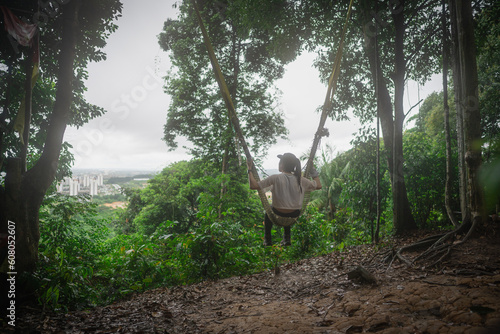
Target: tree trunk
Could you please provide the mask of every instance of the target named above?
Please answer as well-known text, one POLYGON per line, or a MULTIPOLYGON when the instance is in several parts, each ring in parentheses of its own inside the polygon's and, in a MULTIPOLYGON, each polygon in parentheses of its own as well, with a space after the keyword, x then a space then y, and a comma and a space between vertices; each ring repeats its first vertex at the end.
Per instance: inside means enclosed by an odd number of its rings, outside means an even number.
MULTIPOLYGON (((396 71, 394 79, 395 88, 394 107, 394 120, 393 117, 393 107, 390 96, 380 64, 378 51, 375 47, 376 43, 376 34, 365 31, 364 35, 365 41, 365 52, 370 64, 370 68, 376 89, 377 99, 377 111, 381 124, 383 137, 388 156, 388 165, 391 179, 394 204, 393 213, 394 225, 397 234, 416 228, 416 224, 412 215, 407 195, 403 171, 403 148, 402 143, 404 115, 403 104, 404 84, 406 67, 404 57, 404 46, 403 42, 404 34, 404 1, 399 1, 396 7, 392 9, 396 33, 395 48, 395 69, 396 71)), ((370 14, 372 2, 365 2, 369 6, 366 9, 366 19, 371 20, 370 14)), ((368 28, 371 26, 370 22, 364 22, 363 27, 368 28)))
POLYGON ((443 99, 444 121, 444 125, 446 148, 446 170, 445 193, 445 207, 450 220, 455 227, 459 225, 451 207, 451 202, 453 178, 452 150, 451 145, 451 138, 449 122, 448 88, 448 63, 449 55, 448 32, 448 28, 446 22, 446 11, 445 0, 442 0, 442 18, 443 40, 443 99))
POLYGON ((381 212, 381 200, 380 177, 380 124, 378 116, 377 118, 377 138, 376 161, 376 166, 375 170, 376 174, 376 198, 377 204, 376 209, 377 207, 376 220, 376 228, 374 234, 374 238, 375 244, 379 243, 380 224, 381 212))
POLYGON ((16 227, 16 272, 33 271, 38 257, 39 229, 38 215, 41 204, 47 190, 54 180, 63 138, 69 115, 72 100, 73 64, 75 58, 76 40, 76 35, 78 28, 78 11, 81 1, 73 0, 63 7, 63 28, 62 43, 59 61, 59 69, 56 99, 47 134, 47 139, 41 156, 37 163, 27 173, 22 174, 22 161, 18 159, 9 159, 6 178, 5 199, 10 205, 2 222, 8 220, 14 222, 16 227))
POLYGON ((383 75, 379 59, 378 49, 375 49, 376 38, 365 32, 364 36, 365 40, 365 53, 368 59, 376 92, 377 106, 377 115, 380 119, 380 123, 382 128, 382 134, 387 155, 387 162, 391 180, 393 176, 393 161, 392 156, 393 136, 394 130, 391 98, 386 84, 383 75))
MULTIPOLYGON (((225 139, 226 144, 225 145, 223 159, 222 158, 221 174, 224 175, 226 174, 228 167, 229 151, 229 147, 232 140, 231 122, 229 120, 228 122, 228 130, 226 131, 227 135, 225 139)), ((222 211, 223 199, 227 189, 223 181, 221 181, 221 187, 219 201, 218 214, 218 218, 221 219, 222 217, 222 211)))
POLYGON ((470 210, 467 204, 468 203, 466 190, 467 186, 465 164, 465 147, 464 140, 463 117, 463 110, 461 102, 462 98, 461 84, 462 78, 461 79, 460 62, 458 40, 456 9, 456 3, 454 0, 450 0, 449 3, 450 16, 451 20, 452 62, 452 70, 455 99, 456 114, 457 146, 458 153, 459 187, 460 206, 462 219, 462 222, 470 220, 470 210))
POLYGON ((29 139, 30 129, 32 110, 32 83, 33 61, 33 49, 29 48, 27 52, 25 63, 25 73, 26 77, 25 82, 24 113, 23 133, 19 135, 22 136, 21 158, 22 168, 23 174, 27 169, 27 160, 29 144, 29 139))
MULTIPOLYGON (((236 111, 237 101, 237 93, 238 79, 240 70, 239 63, 239 58, 241 45, 237 38, 236 28, 233 25, 232 38, 231 63, 233 71, 232 76, 232 81, 229 87, 229 91, 236 111)), ((238 144, 238 139, 234 137, 234 133, 229 114, 228 117, 228 122, 226 134, 222 170, 221 174, 227 174, 230 153, 232 142, 236 147, 238 144)), ((221 182, 220 202, 218 210, 218 216, 220 220, 222 217, 222 200, 227 190, 226 186, 221 182)), ((235 151, 235 155, 240 159, 239 153, 235 151)))
POLYGON ((483 201, 482 190, 479 184, 478 177, 478 172, 481 165, 481 130, 480 126, 481 120, 479 106, 476 55, 476 50, 474 40, 474 32, 471 0, 456 0, 456 5, 457 35, 461 77, 460 87, 461 93, 459 102, 463 111, 465 162, 467 180, 467 198, 472 222, 481 221, 483 215, 482 210, 483 201))
POLYGON ((400 0, 392 10, 395 28, 395 66, 394 83, 395 87, 394 100, 394 129, 393 152, 393 176, 392 180, 393 208, 393 222, 396 234, 411 230, 416 228, 407 196, 403 166, 404 161, 403 154, 403 125, 405 116, 403 103, 406 66, 404 55, 404 34, 405 30, 404 17, 404 1, 400 0))
MULTIPOLYGON (((381 214, 381 206, 380 171, 380 118, 377 112, 376 120, 377 124, 376 131, 376 138, 377 142, 376 151, 376 164, 375 168, 376 178, 376 197, 377 205, 376 228, 374 233, 374 237, 375 245, 379 243, 380 222, 381 214)), ((375 82, 378 83, 378 69, 379 59, 378 61, 379 49, 378 38, 375 34, 374 42, 375 62, 377 65, 377 70, 375 73, 375 82)), ((378 104, 378 85, 375 85, 375 93, 377 100, 377 106, 378 104)), ((378 9, 377 3, 374 9, 378 9)))

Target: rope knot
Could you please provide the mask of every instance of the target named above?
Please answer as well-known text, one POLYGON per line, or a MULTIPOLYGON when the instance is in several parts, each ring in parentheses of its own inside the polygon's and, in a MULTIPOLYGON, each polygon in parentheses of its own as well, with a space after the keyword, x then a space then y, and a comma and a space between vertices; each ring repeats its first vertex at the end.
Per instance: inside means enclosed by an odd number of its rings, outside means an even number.
POLYGON ((321 137, 329 137, 329 130, 326 128, 322 128, 322 129, 318 131, 318 135, 321 137))

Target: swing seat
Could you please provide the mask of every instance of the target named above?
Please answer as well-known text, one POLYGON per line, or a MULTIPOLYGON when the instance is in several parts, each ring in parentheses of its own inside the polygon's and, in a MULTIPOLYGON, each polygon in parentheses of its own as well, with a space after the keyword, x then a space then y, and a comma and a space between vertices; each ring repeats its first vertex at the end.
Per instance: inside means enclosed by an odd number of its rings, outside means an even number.
MULTIPOLYGON (((302 215, 300 215, 297 217, 283 217, 276 214, 275 213, 272 208, 268 201, 266 196, 263 190, 259 189, 258 192, 262 204, 266 213, 272 222, 274 224, 282 227, 286 227, 291 226, 296 223, 297 219, 302 215)), ((307 191, 306 195, 310 194, 307 191)))
POLYGON ((284 227, 291 226, 296 222, 298 217, 282 217, 277 215, 273 213, 270 217, 268 213, 268 215, 272 222, 277 225, 280 226, 284 227))

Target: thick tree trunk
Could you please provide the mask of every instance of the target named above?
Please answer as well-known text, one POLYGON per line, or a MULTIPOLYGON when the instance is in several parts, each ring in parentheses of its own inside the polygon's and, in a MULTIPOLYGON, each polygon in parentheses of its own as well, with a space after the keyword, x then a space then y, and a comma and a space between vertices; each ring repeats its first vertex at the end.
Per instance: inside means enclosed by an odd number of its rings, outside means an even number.
POLYGON ((451 136, 449 122, 448 88, 448 63, 449 55, 448 32, 448 28, 446 22, 446 11, 445 0, 442 0, 442 17, 443 39, 443 99, 444 121, 444 125, 446 148, 446 164, 445 199, 445 207, 450 220, 454 226, 458 226, 458 222, 451 207, 451 202, 453 178, 452 150, 451 145, 451 136))
POLYGON ((404 17, 404 1, 400 0, 392 10, 395 28, 395 68, 394 83, 395 87, 394 102, 394 130, 393 153, 393 177, 392 182, 393 206, 393 222, 396 234, 411 230, 416 228, 407 196, 403 167, 404 160, 403 155, 403 125, 405 116, 403 103, 406 66, 404 55, 404 34, 405 30, 404 17))
POLYGON ((481 165, 481 130, 480 126, 481 120, 479 106, 476 55, 476 50, 474 40, 474 32, 471 0, 456 0, 457 35, 461 77, 461 96, 459 102, 463 110, 464 139, 465 147, 465 158, 467 182, 467 199, 472 221, 481 220, 483 200, 482 191, 478 179, 478 172, 481 165))
POLYGON ((462 75, 460 69, 460 62, 458 40, 456 9, 456 0, 449 0, 449 6, 451 22, 452 62, 452 72, 455 97, 456 117, 457 142, 458 158, 458 169, 460 206, 462 219, 462 222, 470 220, 470 210, 467 204, 467 185, 465 163, 465 147, 464 140, 463 117, 463 110, 461 102, 462 98, 462 92, 461 87, 462 75))
POLYGON ((392 106, 391 98, 386 84, 383 75, 377 51, 374 47, 376 42, 375 37, 366 33, 364 34, 365 42, 365 53, 368 58, 376 92, 377 104, 377 114, 380 119, 380 123, 382 128, 382 135, 384 142, 387 155, 387 162, 391 180, 393 177, 393 161, 392 156, 393 138, 394 130, 392 106))
POLYGON ((74 77, 73 70, 73 65, 75 57, 76 41, 76 35, 78 26, 77 13, 82 0, 73 0, 63 7, 63 28, 62 43, 59 61, 59 70, 55 105, 51 118, 43 153, 37 163, 23 175, 22 170, 22 163, 20 159, 11 159, 8 163, 8 170, 6 178, 5 198, 9 203, 9 208, 2 220, 6 219, 15 223, 16 229, 16 272, 33 271, 38 257, 39 229, 38 213, 44 196, 54 179, 65 130, 69 116, 73 93, 72 86, 74 77))

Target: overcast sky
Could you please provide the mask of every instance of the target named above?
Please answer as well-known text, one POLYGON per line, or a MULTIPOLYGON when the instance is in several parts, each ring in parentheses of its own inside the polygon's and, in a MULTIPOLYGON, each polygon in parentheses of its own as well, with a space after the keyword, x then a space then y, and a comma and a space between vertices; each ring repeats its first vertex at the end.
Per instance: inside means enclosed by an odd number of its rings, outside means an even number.
MULTIPOLYGON (((175 0, 123 0, 123 15, 117 22, 118 30, 109 37, 106 48, 107 60, 97 63, 93 63, 88 67, 89 77, 86 95, 88 102, 106 109, 107 113, 101 117, 93 120, 81 128, 67 127, 65 140, 72 144, 76 160, 74 168, 126 169, 159 171, 173 162, 190 159, 183 149, 170 152, 162 138, 170 97, 163 92, 163 77, 170 66, 168 56, 159 46, 157 36, 161 32, 166 18, 176 18, 176 10, 172 8, 175 0)), ((284 78, 276 83, 283 93, 280 104, 285 116, 285 123, 290 132, 288 141, 281 141, 269 148, 269 154, 263 165, 265 169, 277 168, 277 154, 291 151, 299 157, 309 150, 319 122, 319 114, 314 111, 323 103, 327 88, 319 82, 317 70, 312 67, 314 55, 306 54, 287 66, 284 78)), ((331 136, 322 140, 321 150, 327 144, 335 148, 337 152, 349 149, 349 143, 360 124, 354 119, 349 122, 335 122, 328 120, 326 124, 331 136)), ((434 90, 440 90, 439 80, 434 80, 431 84, 419 89, 414 85, 407 86, 405 99, 407 105, 412 105, 434 90)))

